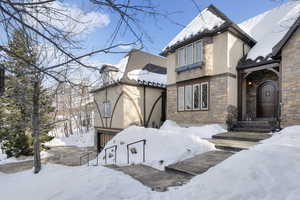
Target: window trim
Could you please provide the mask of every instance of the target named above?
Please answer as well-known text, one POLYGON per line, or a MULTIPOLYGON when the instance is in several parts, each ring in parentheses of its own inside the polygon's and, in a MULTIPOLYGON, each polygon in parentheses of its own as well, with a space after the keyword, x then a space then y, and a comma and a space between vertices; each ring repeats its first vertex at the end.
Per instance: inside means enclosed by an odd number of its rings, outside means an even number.
POLYGON ((209 86, 208 82, 203 82, 200 84, 201 86, 200 85, 201 89, 201 110, 205 110, 203 111, 209 110, 209 86), (202 104, 203 98, 202 94, 203 96, 203 87, 202 89, 203 85, 207 85, 207 98, 206 99, 207 103, 207 107, 205 109, 203 106, 203 102, 202 104))

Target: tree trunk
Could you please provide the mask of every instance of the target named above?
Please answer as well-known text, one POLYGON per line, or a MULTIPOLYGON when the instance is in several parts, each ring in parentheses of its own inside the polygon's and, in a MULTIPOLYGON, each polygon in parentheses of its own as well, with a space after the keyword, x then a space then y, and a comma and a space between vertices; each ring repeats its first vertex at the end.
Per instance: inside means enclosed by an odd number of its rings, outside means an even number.
POLYGON ((38 174, 41 169, 40 147, 40 116, 39 111, 40 107, 39 103, 40 99, 40 86, 39 81, 34 81, 33 90, 33 105, 32 124, 34 140, 34 171, 35 175, 37 172, 38 174))

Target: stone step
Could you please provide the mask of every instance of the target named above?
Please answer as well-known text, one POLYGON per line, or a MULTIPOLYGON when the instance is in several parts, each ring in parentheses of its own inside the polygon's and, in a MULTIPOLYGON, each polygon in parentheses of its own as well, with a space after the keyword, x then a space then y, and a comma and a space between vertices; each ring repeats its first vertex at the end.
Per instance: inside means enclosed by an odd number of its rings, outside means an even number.
POLYGON ((262 133, 248 132, 228 132, 219 134, 213 136, 213 138, 218 139, 232 140, 245 141, 254 142, 258 142, 260 141, 271 137, 271 135, 266 133, 262 133))
POLYGON ((120 171, 128 175, 137 180, 146 186, 150 187, 153 190, 158 192, 162 192, 166 191, 169 187, 178 186, 180 186, 188 182, 192 177, 191 175, 171 172, 169 171, 161 171, 148 166, 142 165, 138 165, 124 166, 108 165, 104 166, 106 167, 120 171))
POLYGON ((235 127, 234 126, 233 131, 238 132, 249 132, 264 133, 270 133, 272 131, 271 128, 254 127, 253 128, 251 127, 235 127))
POLYGON ((249 148, 254 146, 260 143, 255 142, 243 141, 234 140, 220 139, 216 139, 212 138, 214 139, 205 139, 216 145, 215 146, 216 148, 221 150, 230 151, 236 152, 249 149, 249 148))
POLYGON ((178 173, 191 175, 194 176, 201 174, 205 172, 210 168, 218 164, 223 161, 229 157, 234 154, 232 152, 224 151, 211 151, 196 156, 192 158, 173 164, 166 167, 165 168, 166 171, 178 173))

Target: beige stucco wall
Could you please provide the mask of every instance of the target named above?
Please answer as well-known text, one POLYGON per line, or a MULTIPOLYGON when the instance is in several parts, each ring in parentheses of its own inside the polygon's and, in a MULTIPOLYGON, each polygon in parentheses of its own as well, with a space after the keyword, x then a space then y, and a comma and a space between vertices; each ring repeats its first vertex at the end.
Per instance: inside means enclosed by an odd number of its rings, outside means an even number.
MULTIPOLYGON (((94 93, 94 99, 97 103, 98 107, 98 110, 96 106, 95 115, 95 127, 97 127, 110 128, 111 118, 104 118, 103 115, 101 107, 102 103, 106 101, 110 101, 112 106, 112 109, 121 93, 123 89, 123 85, 118 85, 116 86, 107 88, 94 93), (101 120, 99 112, 100 112, 102 116, 102 120, 101 120), (107 99, 106 96, 106 91, 107 93, 107 99)), ((111 128, 124 128, 122 123, 124 118, 124 111, 123 107, 124 97, 122 96, 119 100, 118 104, 116 105, 115 112, 117 114, 114 114, 111 126, 111 128)))
MULTIPOLYGON (((102 116, 102 120, 100 119, 100 115, 98 110, 96 108, 95 115, 95 127, 98 127, 110 129, 123 129, 133 125, 144 126, 144 86, 139 86, 127 85, 123 84, 116 86, 107 88, 107 100, 111 102, 112 110, 117 100, 121 93, 123 93, 119 100, 113 115, 112 118, 104 118, 102 112, 101 106, 104 101, 106 101, 106 89, 98 91, 94 95, 95 100, 99 107, 100 112, 102 116)), ((156 100, 160 97, 162 93, 165 89, 145 87, 146 95, 146 99, 145 103, 146 107, 146 122, 148 121, 152 107, 153 107, 156 100)), ((148 126, 156 125, 153 127, 158 127, 161 125, 162 105, 162 100, 160 99, 156 105, 154 109, 150 118, 148 126)))
POLYGON ((299 57, 300 53, 300 29, 298 29, 282 50, 282 108, 282 127, 293 125, 300 124, 300 61, 299 57))

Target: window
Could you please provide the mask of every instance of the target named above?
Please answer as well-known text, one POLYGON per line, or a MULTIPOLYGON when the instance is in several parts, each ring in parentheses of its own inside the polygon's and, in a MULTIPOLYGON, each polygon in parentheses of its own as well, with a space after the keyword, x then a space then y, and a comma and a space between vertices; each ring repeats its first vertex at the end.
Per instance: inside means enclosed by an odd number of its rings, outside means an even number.
POLYGON ((177 66, 179 67, 187 65, 190 65, 195 63, 199 63, 203 61, 203 43, 202 41, 198 41, 194 43, 193 43, 179 49, 178 50, 178 54, 177 66))
POLYGON ((184 87, 178 87, 178 92, 177 90, 178 94, 178 111, 184 111, 184 87))
POLYGON ((208 110, 209 99, 208 98, 209 93, 208 82, 204 82, 202 83, 195 84, 193 85, 189 85, 178 87, 177 92, 177 107, 178 111, 182 111, 201 110, 208 110))
POLYGON ((189 86, 185 86, 185 93, 184 91, 185 101, 184 99, 185 103, 185 110, 192 110, 193 106, 192 108, 192 87, 190 84, 189 86))
POLYGON ((178 50, 178 66, 182 66, 185 65, 185 48, 182 48, 178 50))
POLYGON ((199 110, 200 108, 200 100, 201 102, 200 95, 200 84, 197 84, 193 85, 193 109, 195 110, 199 110))
POLYGON ((195 63, 198 63, 203 61, 203 42, 199 42, 195 43, 195 63))
POLYGON ((109 102, 104 102, 102 105, 102 109, 103 117, 106 118, 110 118, 112 114, 111 105, 111 103, 109 102))
POLYGON ((208 110, 208 84, 207 82, 205 83, 201 83, 201 109, 204 110, 208 110))
POLYGON ((186 64, 189 64, 187 65, 192 64, 193 64, 193 45, 190 45, 186 47, 186 64))

